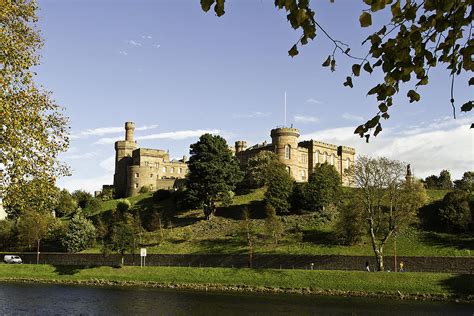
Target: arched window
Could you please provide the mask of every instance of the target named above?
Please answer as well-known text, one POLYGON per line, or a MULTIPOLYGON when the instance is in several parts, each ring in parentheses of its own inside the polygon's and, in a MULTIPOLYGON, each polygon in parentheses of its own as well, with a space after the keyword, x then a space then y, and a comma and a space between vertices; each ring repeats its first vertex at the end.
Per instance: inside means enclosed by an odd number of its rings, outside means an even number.
POLYGON ((349 169, 350 165, 350 160, 351 159, 347 158, 346 163, 346 169, 349 169))
POLYGON ((288 165, 286 168, 286 171, 289 172, 287 173, 291 175, 291 169, 288 165))
POLYGON ((327 155, 325 151, 323 154, 323 162, 322 160, 323 163, 327 162, 327 155))
POLYGON ((315 156, 314 161, 315 165, 319 163, 319 152, 318 149, 315 153, 315 156))
POLYGON ((331 165, 334 165, 334 156, 332 153, 331 158, 331 163, 330 161, 331 165))
POLYGON ((285 148, 285 159, 291 159, 291 147, 290 145, 286 145, 285 148))
POLYGON ((301 170, 301 178, 302 180, 306 180, 306 171, 305 170, 301 170))

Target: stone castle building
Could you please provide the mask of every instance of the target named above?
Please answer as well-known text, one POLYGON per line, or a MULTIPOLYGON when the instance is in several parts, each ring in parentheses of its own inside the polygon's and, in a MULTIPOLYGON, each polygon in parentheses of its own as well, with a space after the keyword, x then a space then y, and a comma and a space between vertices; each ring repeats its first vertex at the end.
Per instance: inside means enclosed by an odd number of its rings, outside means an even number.
POLYGON ((313 140, 299 141, 300 132, 297 128, 280 127, 271 130, 271 136, 272 142, 268 144, 266 141, 248 148, 246 141, 235 141, 235 154, 241 165, 245 166, 250 158, 254 156, 259 152, 263 150, 275 152, 278 158, 285 166, 290 175, 298 182, 305 182, 318 164, 327 163, 334 166, 340 175, 343 185, 350 186, 350 178, 345 174, 345 170, 352 166, 355 160, 355 149, 350 147, 335 145, 313 140))
POLYGON ((132 122, 125 122, 125 140, 115 141, 115 159, 114 188, 116 197, 130 197, 138 194, 142 187, 147 187, 152 190, 173 188, 176 184, 177 179, 183 179, 188 171, 185 157, 181 160, 170 160, 168 152, 158 149, 138 148, 137 142, 134 139, 134 134, 135 124, 132 122))

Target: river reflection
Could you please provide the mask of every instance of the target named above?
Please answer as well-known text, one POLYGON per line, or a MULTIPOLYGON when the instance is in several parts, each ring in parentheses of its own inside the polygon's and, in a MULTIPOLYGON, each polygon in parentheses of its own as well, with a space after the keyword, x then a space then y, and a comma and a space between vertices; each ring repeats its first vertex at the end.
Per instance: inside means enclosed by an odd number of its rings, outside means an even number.
POLYGON ((375 299, 282 295, 240 294, 137 288, 114 288, 50 285, 9 283, 0 283, 0 314, 34 315, 69 315, 73 314, 92 315, 221 315, 229 316, 234 315, 416 315, 474 315, 474 305, 448 303, 428 302, 399 301, 375 299))

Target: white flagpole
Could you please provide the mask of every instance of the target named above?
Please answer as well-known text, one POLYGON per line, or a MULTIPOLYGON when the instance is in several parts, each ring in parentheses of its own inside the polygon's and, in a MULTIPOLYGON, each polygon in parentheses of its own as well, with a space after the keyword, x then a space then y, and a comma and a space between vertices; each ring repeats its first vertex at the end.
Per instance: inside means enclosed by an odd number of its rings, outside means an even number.
POLYGON ((287 99, 286 92, 285 90, 284 97, 284 127, 286 127, 287 123, 287 99))

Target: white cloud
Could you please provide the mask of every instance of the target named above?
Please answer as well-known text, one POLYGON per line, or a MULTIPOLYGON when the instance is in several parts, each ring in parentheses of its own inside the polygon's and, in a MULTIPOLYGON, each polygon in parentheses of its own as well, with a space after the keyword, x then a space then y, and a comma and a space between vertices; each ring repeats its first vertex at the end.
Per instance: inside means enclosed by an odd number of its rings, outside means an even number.
POLYGON ((144 39, 152 39, 152 36, 148 35, 142 35, 141 38, 144 39))
POLYGON ((239 114, 234 116, 237 118, 256 118, 267 117, 271 115, 271 113, 265 112, 256 111, 248 114, 239 114))
POLYGON ((120 55, 126 56, 129 54, 125 51, 122 51, 122 50, 118 52, 120 55))
POLYGON ((84 190, 92 193, 97 190, 101 190, 103 184, 113 184, 113 172, 90 178, 68 178, 70 177, 63 178, 58 181, 58 185, 60 188, 64 188, 69 191, 80 190, 84 190))
MULTIPOLYGON (((179 140, 198 137, 206 133, 214 134, 218 134, 221 132, 215 129, 213 130, 188 130, 169 132, 160 133, 141 136, 135 137, 136 140, 147 140, 164 139, 179 140)), ((101 138, 92 144, 96 145, 111 144, 118 140, 122 139, 124 136, 118 136, 114 137, 106 138, 101 138)))
POLYGON ((309 99, 307 99, 306 102, 309 103, 318 104, 322 104, 325 102, 322 102, 322 101, 311 98, 309 99))
MULTIPOLYGON (((73 139, 84 138, 90 136, 100 136, 104 135, 109 134, 124 132, 125 128, 123 126, 121 127, 100 127, 92 129, 88 129, 75 133, 71 133, 70 137, 73 139)), ((135 131, 143 131, 157 128, 159 126, 156 124, 152 125, 148 125, 137 127, 136 126, 135 131)))
POLYGON ((133 40, 128 40, 127 43, 133 46, 141 47, 142 45, 142 44, 133 40))
POLYGON ((114 172, 115 170, 115 156, 111 156, 103 160, 99 163, 99 166, 103 168, 105 171, 110 172, 114 172))
POLYGON ((346 112, 342 116, 343 119, 351 121, 363 121, 363 117, 361 116, 354 115, 346 112))
POLYGON ((416 177, 423 178, 432 174, 438 174, 443 169, 449 169, 454 179, 460 178, 465 171, 473 169, 474 145, 473 131, 469 129, 472 118, 463 118, 455 120, 451 118, 445 118, 407 128, 395 130, 394 128, 384 129, 378 137, 371 137, 370 142, 367 143, 357 135, 353 134, 355 126, 330 129, 300 136, 302 140, 313 139, 340 145, 355 147, 358 155, 382 156, 410 163, 416 177))
POLYGON ((162 46, 159 44, 155 44, 154 46, 155 48, 159 48, 162 46))
POLYGON ((295 115, 294 117, 294 121, 300 123, 316 123, 320 121, 321 120, 317 117, 311 116, 299 115, 295 115))

